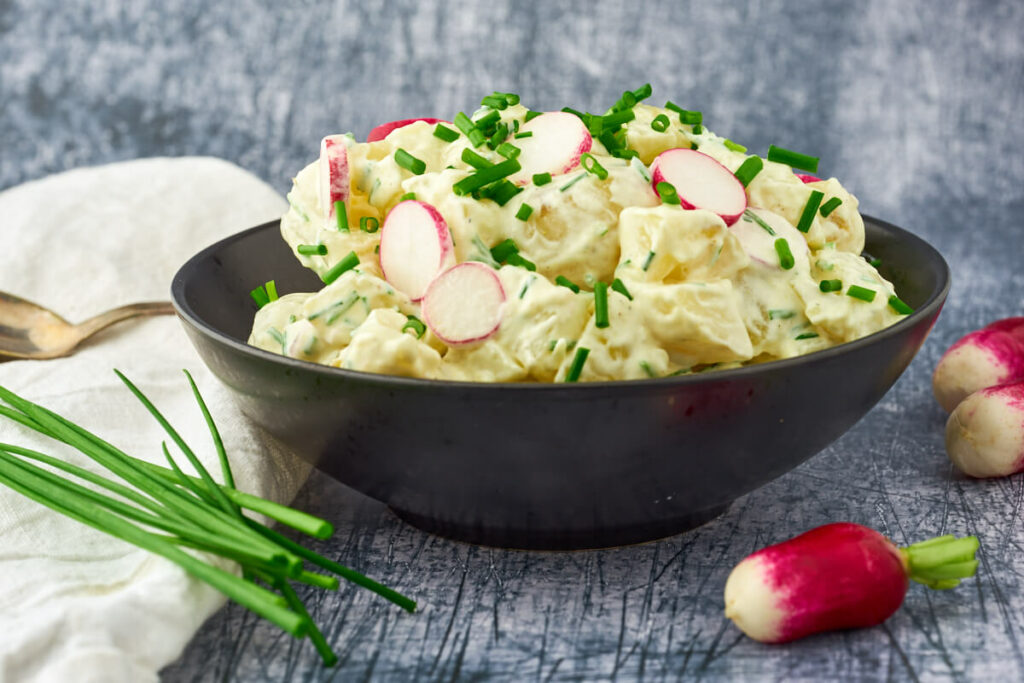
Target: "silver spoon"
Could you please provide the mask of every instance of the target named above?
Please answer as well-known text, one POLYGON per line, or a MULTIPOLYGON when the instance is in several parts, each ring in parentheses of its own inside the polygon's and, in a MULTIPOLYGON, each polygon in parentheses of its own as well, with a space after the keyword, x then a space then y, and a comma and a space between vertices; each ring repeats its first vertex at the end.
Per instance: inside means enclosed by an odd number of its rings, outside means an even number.
POLYGON ((50 359, 68 355, 83 341, 108 326, 133 317, 171 314, 175 312, 171 302, 148 302, 132 304, 116 308, 77 324, 70 323, 53 312, 34 303, 4 292, 0 291, 0 360, 11 359, 50 359))

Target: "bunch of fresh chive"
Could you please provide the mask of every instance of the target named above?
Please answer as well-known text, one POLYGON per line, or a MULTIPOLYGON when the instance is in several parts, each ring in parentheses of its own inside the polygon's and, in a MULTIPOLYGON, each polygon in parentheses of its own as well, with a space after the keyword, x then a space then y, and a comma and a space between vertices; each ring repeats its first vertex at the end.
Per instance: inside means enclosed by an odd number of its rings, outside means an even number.
POLYGON ((115 369, 118 376, 160 424, 200 476, 186 476, 163 443, 162 447, 169 469, 130 456, 71 421, 0 386, 0 415, 73 447, 118 477, 120 481, 102 476, 49 455, 15 445, 0 443, 0 483, 66 516, 166 558, 297 638, 308 637, 327 666, 338 660, 290 583, 298 582, 330 590, 338 589, 337 577, 307 569, 306 562, 362 586, 413 613, 416 602, 309 549, 241 513, 243 507, 318 539, 330 538, 334 530, 328 522, 305 513, 237 490, 221 437, 191 375, 185 373, 208 426, 219 457, 224 483, 219 486, 179 434, 135 385, 115 369), (240 564, 243 576, 239 577, 184 551, 184 548, 215 554, 240 564), (83 486, 74 479, 90 483, 106 492, 83 486))

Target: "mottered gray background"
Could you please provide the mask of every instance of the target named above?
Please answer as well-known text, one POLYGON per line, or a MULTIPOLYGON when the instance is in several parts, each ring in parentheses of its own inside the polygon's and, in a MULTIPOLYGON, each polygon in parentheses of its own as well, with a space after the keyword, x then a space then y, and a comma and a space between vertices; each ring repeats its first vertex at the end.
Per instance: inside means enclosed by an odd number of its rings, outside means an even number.
POLYGON ((337 669, 323 669, 308 644, 298 645, 233 605, 214 616, 164 677, 167 681, 394 680, 649 680, 701 678, 727 680, 1018 680, 1024 677, 1024 520, 1024 478, 974 482, 956 473, 943 454, 943 414, 930 396, 930 372, 942 351, 960 335, 995 318, 1024 314, 1024 4, 1017 2, 782 2, 513 2, 268 2, 0 0, 0 189, 71 168, 145 156, 214 155, 239 164, 284 191, 327 133, 351 131, 361 138, 378 122, 420 115, 452 116, 494 89, 519 92, 530 107, 603 110, 625 90, 651 81, 656 103, 669 99, 704 113, 708 127, 763 154, 770 142, 821 156, 823 174, 839 177, 859 198, 864 212, 909 228, 937 246, 951 264, 955 283, 945 310, 917 359, 883 401, 852 430, 808 463, 737 502, 720 518, 693 532, 635 547, 572 553, 515 552, 468 546, 427 535, 398 521, 386 508, 316 474, 296 503, 335 522, 340 533, 321 550, 418 598, 426 608, 413 617, 352 588, 311 597, 314 615, 343 659, 337 669), (814 637, 774 648, 745 639, 722 615, 722 588, 730 567, 755 548, 836 519, 869 524, 903 544, 941 533, 976 533, 981 540, 979 576, 954 591, 932 593, 913 585, 901 611, 879 628, 814 637))

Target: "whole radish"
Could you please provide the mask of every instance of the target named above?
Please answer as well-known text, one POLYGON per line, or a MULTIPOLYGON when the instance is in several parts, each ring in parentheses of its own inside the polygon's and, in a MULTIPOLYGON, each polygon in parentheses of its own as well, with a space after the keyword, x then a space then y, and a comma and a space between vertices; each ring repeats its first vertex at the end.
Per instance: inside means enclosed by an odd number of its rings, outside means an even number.
POLYGON ((761 549, 743 560, 732 570, 725 587, 725 613, 749 638, 768 643, 786 642, 819 632, 877 625, 893 614, 902 604, 910 579, 937 589, 951 588, 976 572, 978 540, 973 536, 960 539, 944 536, 901 548, 874 530, 854 523, 842 522, 818 527, 787 541, 761 549))
POLYGON ((386 123, 377 126, 371 130, 367 137, 367 142, 374 142, 382 140, 386 138, 388 134, 397 129, 411 124, 420 121, 426 122, 427 124, 448 123, 442 119, 432 118, 413 118, 411 119, 399 120, 386 123))
POLYGON ((998 321, 964 336, 949 348, 940 360, 933 375, 933 392, 940 405, 949 413, 970 394, 983 388, 1002 384, 1024 381, 1024 317, 1014 317, 998 321))
POLYGON ((956 406, 947 422, 945 436, 946 449, 951 461, 966 474, 975 477, 988 477, 1007 476, 1024 470, 1024 382, 984 388, 971 394, 956 406))

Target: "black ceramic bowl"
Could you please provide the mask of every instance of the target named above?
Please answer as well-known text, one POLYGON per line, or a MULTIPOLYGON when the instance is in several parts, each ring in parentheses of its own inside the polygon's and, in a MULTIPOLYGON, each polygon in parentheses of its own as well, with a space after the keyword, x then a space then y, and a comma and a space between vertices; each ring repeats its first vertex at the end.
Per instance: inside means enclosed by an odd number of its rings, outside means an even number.
POLYGON ((883 396, 913 358, 934 323, 949 289, 949 269, 940 254, 921 239, 897 227, 867 217, 867 251, 882 260, 881 272, 916 311, 896 325, 859 340, 797 358, 725 371, 652 380, 573 384, 491 384, 423 380, 348 371, 283 357, 246 345, 255 309, 247 292, 273 278, 280 292, 314 291, 323 286, 315 274, 299 265, 280 236, 277 221, 256 227, 211 245, 184 264, 173 280, 172 297, 189 337, 210 369, 233 391, 243 412, 305 459, 342 482, 390 506, 401 518, 422 529, 470 542, 511 547, 566 549, 617 545, 654 539, 692 528, 722 513, 732 501, 802 463, 849 429, 883 396))

